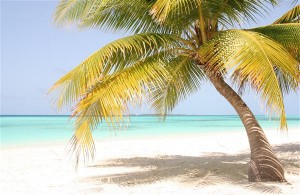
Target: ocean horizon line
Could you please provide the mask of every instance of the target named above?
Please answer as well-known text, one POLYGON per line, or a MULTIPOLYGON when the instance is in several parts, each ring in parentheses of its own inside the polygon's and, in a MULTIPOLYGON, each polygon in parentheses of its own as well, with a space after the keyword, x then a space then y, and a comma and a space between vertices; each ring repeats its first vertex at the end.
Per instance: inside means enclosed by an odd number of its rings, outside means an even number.
MULTIPOLYGON (((0 113, 0 117, 35 117, 35 116, 37 117, 41 116, 45 117, 49 116, 50 117, 71 117, 72 115, 54 115, 40 114, 42 115, 34 114, 24 114, 26 115, 21 114, 5 115, 7 114, 1 115, 0 113)), ((239 116, 236 114, 168 114, 165 116, 239 116)), ((162 115, 154 114, 132 114, 130 115, 122 115, 125 116, 156 116, 158 117, 162 115)), ((286 116, 300 116, 300 114, 290 114, 286 116)), ((264 116, 269 117, 271 116, 260 114, 254 116, 264 116)), ((277 116, 272 116, 272 118, 275 117, 277 116)))
MULTIPOLYGON (((167 116, 235 116, 235 114, 207 114, 209 115, 201 114, 167 114, 167 116)), ((0 113, 0 116, 73 116, 71 115, 61 115, 49 114, 51 115, 45 114, 17 114, 5 115, 7 114, 1 115, 0 113)), ((131 114, 129 115, 122 115, 125 116, 161 116, 157 114, 131 114)))

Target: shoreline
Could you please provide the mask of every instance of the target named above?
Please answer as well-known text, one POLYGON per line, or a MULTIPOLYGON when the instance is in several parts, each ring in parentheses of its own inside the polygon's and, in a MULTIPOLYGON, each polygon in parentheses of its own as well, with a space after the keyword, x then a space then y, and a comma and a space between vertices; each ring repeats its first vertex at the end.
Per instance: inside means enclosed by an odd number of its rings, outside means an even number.
POLYGON ((241 128, 241 131, 225 132, 213 132, 202 134, 192 134, 156 138, 109 140, 96 140, 96 155, 94 161, 85 166, 81 163, 76 172, 73 165, 73 159, 70 159, 65 150, 66 143, 52 143, 45 145, 33 145, 19 148, 1 149, 1 171, 0 194, 96 194, 100 193, 107 194, 181 194, 185 193, 192 194, 259 194, 269 192, 273 193, 296 194, 300 191, 300 168, 297 164, 300 157, 300 133, 298 129, 290 129, 289 137, 280 135, 276 130, 266 130, 266 134, 274 150, 284 166, 288 183, 248 183, 247 178, 247 172, 249 157, 249 146, 245 132, 241 128))
MULTIPOLYGON (((216 136, 222 135, 239 134, 244 134, 245 138, 247 136, 245 129, 233 129, 232 130, 218 131, 210 131, 188 132, 186 133, 182 132, 170 134, 166 133, 162 134, 156 134, 152 135, 147 133, 145 136, 141 135, 131 136, 133 137, 127 136, 129 137, 119 134, 119 136, 112 131, 110 137, 101 138, 97 137, 94 138, 95 143, 100 143, 120 141, 125 141, 148 140, 159 140, 168 139, 165 137, 177 139, 196 137, 209 136, 217 135, 216 136)), ((71 138, 66 139, 56 140, 40 141, 33 143, 28 143, 29 141, 22 143, 1 143, 1 150, 9 150, 23 148, 47 147, 54 145, 62 145, 66 146, 71 138)), ((289 139, 291 134, 296 134, 296 138, 298 136, 300 141, 300 135, 298 135, 298 129, 296 128, 291 128, 287 131, 281 131, 277 129, 265 128, 264 131, 269 139, 270 136, 275 136, 275 137, 277 141, 281 139, 281 141, 289 139)), ((126 134, 125 130, 119 130, 126 134)), ((272 142, 269 140, 272 146, 272 142)))

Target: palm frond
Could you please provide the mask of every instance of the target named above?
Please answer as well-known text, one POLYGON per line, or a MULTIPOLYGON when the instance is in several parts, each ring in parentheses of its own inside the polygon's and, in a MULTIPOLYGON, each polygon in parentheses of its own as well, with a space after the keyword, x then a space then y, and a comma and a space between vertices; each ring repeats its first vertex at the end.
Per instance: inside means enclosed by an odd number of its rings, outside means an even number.
MULTIPOLYGON (((57 7, 54 20, 59 26, 64 25, 72 23, 84 28, 85 27, 100 28, 107 31, 118 31, 138 33, 152 32, 155 33, 171 33, 180 34, 182 28, 178 25, 161 25, 158 23, 150 16, 149 11, 154 2, 150 1, 140 0, 100 0, 65 0, 61 1, 57 7)), ((186 24, 183 21, 182 24, 186 24)))
POLYGON ((105 46, 93 54, 78 66, 68 73, 65 76, 58 80, 50 90, 55 96, 55 103, 59 109, 65 106, 69 106, 80 99, 81 97, 87 93, 89 87, 100 81, 109 73, 119 71, 137 61, 145 59, 148 56, 164 51, 168 51, 174 54, 175 48, 183 46, 181 39, 174 35, 164 35, 149 33, 141 34, 134 35, 117 40, 105 46))
POLYGON ((283 45, 290 53, 290 54, 300 62, 300 23, 290 23, 286 24, 279 24, 266 26, 253 29, 249 29, 252 31, 258 32, 265 35, 279 43, 283 45))
POLYGON ((273 24, 277 24, 290 23, 300 23, 300 4, 299 4, 287 12, 282 16, 276 20, 273 24))
POLYGON ((199 88, 202 81, 206 79, 204 72, 188 57, 182 56, 173 59, 167 63, 166 67, 170 74, 169 78, 165 82, 163 86, 159 87, 154 87, 149 96, 149 101, 156 112, 156 113, 165 117, 167 113, 171 112, 176 105, 181 101, 185 99, 199 88))
POLYGON ((132 33, 143 33, 148 32, 170 34, 170 33, 179 35, 192 24, 194 24, 199 18, 199 3, 200 1, 204 16, 207 26, 212 20, 215 26, 218 22, 221 26, 230 27, 240 23, 241 20, 246 20, 257 21, 257 15, 262 15, 269 11, 267 4, 276 4, 276 0, 215 0, 166 0, 147 1, 143 0, 62 0, 57 7, 54 17, 55 23, 61 26, 68 24, 75 24, 81 27, 87 27, 100 28, 107 31, 120 31, 132 33))
POLYGON ((159 22, 161 23, 165 21, 168 17, 174 18, 174 16, 179 16, 188 15, 192 13, 197 11, 198 3, 200 1, 196 0, 157 0, 154 4, 151 9, 151 13, 154 18, 159 22))
POLYGON ((204 15, 208 18, 212 18, 217 19, 221 26, 227 28, 233 27, 240 26, 242 21, 245 22, 257 22, 257 16, 265 16, 270 10, 268 5, 276 5, 278 1, 266 0, 229 0, 225 1, 221 0, 214 0, 210 1, 204 1, 203 3, 204 15), (210 12, 206 11, 205 10, 209 10, 210 12))
POLYGON ((54 20, 58 25, 62 25, 69 24, 74 22, 78 23, 84 16, 86 12, 91 6, 94 3, 90 0, 61 0, 58 4, 56 8, 56 10, 54 14, 54 20))
POLYGON ((256 21, 257 19, 257 14, 262 16, 269 11, 268 4, 274 5, 278 4, 276 0, 259 0, 261 1, 253 0, 208 0, 157 0, 151 9, 151 13, 154 18, 160 23, 166 24, 172 21, 178 21, 178 18, 189 18, 185 21, 192 21, 194 22, 199 19, 199 5, 201 4, 203 15, 205 19, 207 24, 208 24, 210 20, 217 22, 226 27, 234 26, 240 23, 241 20, 256 21))
POLYGON ((164 64, 158 57, 158 55, 154 55, 143 60, 141 60, 129 67, 104 77, 103 78, 102 82, 98 82, 84 98, 78 102, 73 115, 77 117, 76 122, 76 131, 70 143, 71 150, 72 150, 77 158, 77 163, 81 153, 84 155, 87 160, 89 156, 93 157, 93 147, 91 136, 91 131, 103 120, 112 127, 121 126, 124 120, 123 116, 129 113, 129 106, 136 106, 141 104, 149 90, 154 86, 158 88, 163 85, 164 81, 168 79, 169 75, 168 71, 165 69, 164 64))
POLYGON ((142 0, 130 0, 126 1, 120 0, 107 0, 103 1, 91 11, 89 13, 82 21, 82 27, 94 27, 103 29, 109 31, 120 31, 139 33, 147 32, 164 33, 175 33, 179 34, 177 30, 166 25, 161 25, 154 21, 150 15, 149 16, 149 11, 152 4, 151 2, 142 0))
POLYGON ((206 59, 208 67, 214 71, 224 71, 232 73, 231 77, 234 83, 238 84, 247 82, 260 94, 262 99, 266 104, 266 109, 270 115, 274 112, 280 116, 280 128, 282 129, 286 128, 286 119, 283 98, 282 90, 275 70, 279 70, 286 78, 291 78, 287 81, 293 90, 297 90, 300 82, 299 77, 300 73, 298 68, 299 64, 286 50, 283 46, 268 38, 259 33, 239 30, 230 30, 220 33, 199 50, 199 55, 206 59))
POLYGON ((68 145, 68 149, 71 155, 76 156, 75 167, 79 166, 79 162, 81 154, 85 154, 83 155, 83 159, 84 163, 91 161, 89 160, 94 158, 95 148, 94 142, 92 134, 92 130, 89 125, 88 120, 83 121, 81 117, 76 119, 75 128, 75 132, 70 141, 68 145))

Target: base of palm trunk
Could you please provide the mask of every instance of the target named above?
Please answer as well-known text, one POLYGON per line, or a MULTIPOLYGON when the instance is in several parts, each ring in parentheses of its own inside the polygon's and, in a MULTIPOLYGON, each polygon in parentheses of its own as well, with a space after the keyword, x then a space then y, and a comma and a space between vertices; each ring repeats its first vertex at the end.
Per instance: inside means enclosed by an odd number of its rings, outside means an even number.
POLYGON ((272 155, 270 156, 261 155, 260 157, 256 158, 251 158, 248 173, 248 181, 253 182, 286 182, 285 178, 284 177, 284 171, 280 163, 276 157, 272 155))
MULTIPOLYGON (((282 182, 286 181, 284 177, 284 172, 280 162, 275 155, 262 129, 258 123, 254 115, 246 104, 241 98, 224 80, 221 73, 216 72, 206 69, 205 72, 207 76, 213 84, 218 92, 225 97, 228 102, 232 105, 238 114, 245 127, 247 134, 251 151, 251 157, 249 169, 248 174, 248 180, 251 182, 258 182, 273 181, 282 182)), ((198 65, 201 65, 200 61, 198 65)))

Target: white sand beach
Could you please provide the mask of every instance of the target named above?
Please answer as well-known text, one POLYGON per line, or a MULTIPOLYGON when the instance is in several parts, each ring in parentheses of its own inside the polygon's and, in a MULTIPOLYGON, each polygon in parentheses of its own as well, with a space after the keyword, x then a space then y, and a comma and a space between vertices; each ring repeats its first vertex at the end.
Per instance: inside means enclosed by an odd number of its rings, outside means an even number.
POLYGON ((297 194, 300 190, 300 129, 290 129, 288 135, 283 134, 275 130, 266 132, 270 142, 284 166, 287 183, 248 183, 247 178, 247 172, 249 156, 249 151, 246 133, 242 130, 238 132, 200 134, 181 136, 172 136, 156 139, 116 140, 96 141, 96 159, 87 166, 81 165, 76 172, 66 153, 65 148, 66 143, 58 143, 49 145, 36 145, 20 147, 1 148, 1 170, 0 193, 4 195, 15 194, 123 194, 255 194, 268 193, 297 194))

